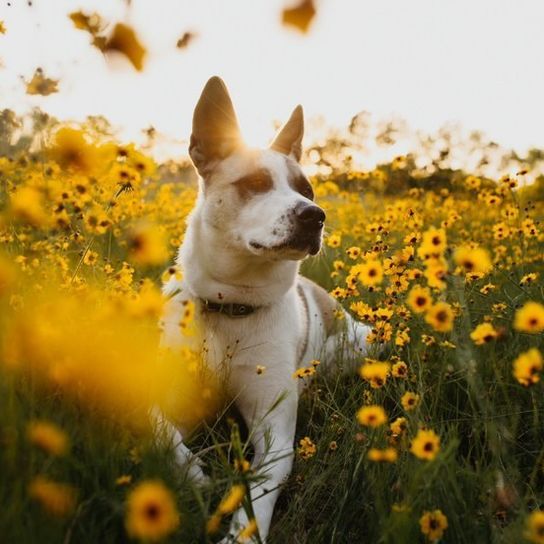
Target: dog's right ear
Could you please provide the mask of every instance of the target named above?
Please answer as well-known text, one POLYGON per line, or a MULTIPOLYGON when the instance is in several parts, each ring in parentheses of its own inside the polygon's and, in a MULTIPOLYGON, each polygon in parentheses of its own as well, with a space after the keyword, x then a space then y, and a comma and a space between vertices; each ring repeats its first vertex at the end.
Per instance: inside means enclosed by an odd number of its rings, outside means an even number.
POLYGON ((189 154, 200 175, 204 177, 219 161, 227 157, 242 145, 242 139, 234 108, 226 87, 221 78, 214 76, 208 80, 203 90, 194 112, 192 132, 190 141, 189 154))

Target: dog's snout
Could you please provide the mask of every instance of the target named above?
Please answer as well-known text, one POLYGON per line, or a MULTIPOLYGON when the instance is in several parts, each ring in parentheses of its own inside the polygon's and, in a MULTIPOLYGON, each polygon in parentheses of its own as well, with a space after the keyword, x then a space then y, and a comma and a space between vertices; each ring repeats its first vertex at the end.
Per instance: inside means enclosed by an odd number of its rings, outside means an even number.
POLYGON ((324 223, 326 216, 325 212, 318 206, 304 202, 299 202, 295 207, 295 214, 298 222, 303 225, 309 227, 322 227, 324 223))

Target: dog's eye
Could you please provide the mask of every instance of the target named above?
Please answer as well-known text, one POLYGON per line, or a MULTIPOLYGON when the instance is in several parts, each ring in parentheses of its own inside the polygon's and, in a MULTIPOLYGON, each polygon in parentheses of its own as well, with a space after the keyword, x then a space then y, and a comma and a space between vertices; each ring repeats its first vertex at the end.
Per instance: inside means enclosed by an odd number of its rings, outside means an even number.
POLYGON ((234 184, 243 198, 247 198, 249 195, 257 193, 264 193, 272 189, 273 183, 269 174, 265 171, 259 171, 244 177, 236 181, 234 184))
POLYGON ((292 184, 294 189, 306 198, 310 200, 314 200, 314 193, 312 188, 308 180, 304 177, 296 178, 292 184))

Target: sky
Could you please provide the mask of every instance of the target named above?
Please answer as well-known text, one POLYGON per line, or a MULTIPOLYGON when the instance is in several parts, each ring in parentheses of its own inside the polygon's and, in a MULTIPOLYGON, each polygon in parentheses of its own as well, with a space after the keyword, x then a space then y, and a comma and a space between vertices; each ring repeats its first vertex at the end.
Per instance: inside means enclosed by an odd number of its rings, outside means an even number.
POLYGON ((0 17, 8 31, 0 37, 0 108, 9 107, 21 113, 36 105, 60 119, 82 120, 87 115, 105 115, 126 139, 139 139, 141 130, 151 125, 170 138, 185 142, 189 136, 193 109, 204 83, 212 75, 221 75, 230 89, 247 142, 259 146, 273 138, 272 122, 287 119, 295 104, 302 103, 307 117, 322 116, 333 125, 346 127, 353 114, 366 109, 377 119, 399 114, 414 128, 432 132, 447 122, 458 122, 468 129, 480 129, 501 145, 522 151, 531 146, 544 146, 544 31, 544 2, 537 0, 316 0, 318 13, 307 35, 281 25, 281 10, 297 2, 292 0, 132 0, 129 7, 125 0, 31 0, 0 0, 0 17), (75 28, 67 14, 80 9, 86 13, 97 12, 112 23, 123 22, 132 26, 149 52, 143 72, 137 72, 123 59, 108 59, 90 44, 89 34, 75 28), (46 97, 25 95, 24 77, 28 81, 39 65, 50 78, 60 79, 59 92, 46 97), (186 49, 178 50, 174 44, 186 30, 198 35, 186 49))

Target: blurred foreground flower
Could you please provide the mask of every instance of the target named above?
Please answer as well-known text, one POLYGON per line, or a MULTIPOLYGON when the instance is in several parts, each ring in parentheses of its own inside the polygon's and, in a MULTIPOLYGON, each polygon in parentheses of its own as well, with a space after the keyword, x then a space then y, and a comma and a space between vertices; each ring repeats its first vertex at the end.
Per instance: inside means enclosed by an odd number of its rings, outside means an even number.
POLYGON ((31 80, 26 83, 26 93, 30 95, 36 95, 47 96, 54 93, 58 92, 58 80, 54 80, 46 77, 43 72, 42 68, 37 68, 31 80))
POLYGON ((244 485, 240 484, 236 484, 232 486, 229 492, 222 500, 217 510, 220 514, 224 515, 229 514, 233 512, 239 507, 246 493, 244 485))
MULTIPOLYGON (((158 288, 149 282, 144 282, 139 291, 125 297, 122 292, 114 296, 100 290, 89 288, 75 292, 50 290, 26 294, 23 308, 10 308, 0 347, 0 357, 5 371, 33 376, 44 389, 60 390, 65 396, 87 407, 113 416, 136 428, 145 429, 149 427, 148 409, 158 404, 186 425, 192 427, 216 412, 222 400, 217 377, 208 371, 199 354, 188 349, 159 358, 158 348, 159 336, 158 317, 162 310, 162 297, 158 288)), ((53 433, 48 432, 45 439, 43 426, 39 439, 44 446, 49 441, 49 450, 62 450, 60 442, 53 446, 53 433)), ((57 276, 44 272, 53 285, 57 276)), ((33 437, 38 440, 35 430, 33 437)))
POLYGON ((533 301, 529 301, 521 308, 516 311, 514 323, 514 328, 519 331, 534 334, 544 331, 544 305, 533 301))
POLYGON ((69 451, 69 439, 65 432, 56 425, 47 421, 31 421, 27 427, 27 437, 30 442, 47 453, 56 456, 63 456, 69 451))
POLYGON ((492 265, 488 250, 480 248, 471 248, 467 246, 462 246, 455 251, 454 258, 455 263, 467 274, 486 274, 491 270, 492 265))
POLYGON ((540 373, 544 366, 543 358, 538 349, 533 348, 518 356, 513 363, 513 374, 519 383, 527 387, 540 381, 540 373))
POLYGON ((129 26, 122 23, 117 23, 109 37, 105 36, 103 32, 107 24, 99 14, 95 13, 88 15, 80 11, 69 14, 69 17, 77 29, 88 32, 92 38, 92 45, 104 53, 113 52, 120 53, 126 57, 136 70, 140 71, 143 69, 143 65, 146 54, 146 50, 139 40, 134 30, 129 26))
POLYGON ((526 524, 526 530, 524 533, 524 537, 531 542, 535 544, 544 544, 544 511, 534 511, 527 517, 526 524))
POLYGON ((42 476, 36 476, 29 485, 28 492, 30 497, 40 503, 44 510, 57 517, 66 517, 74 511, 76 504, 76 492, 74 488, 66 484, 59 483, 42 476))
POLYGON ((315 16, 316 12, 313 0, 302 0, 295 7, 284 10, 282 14, 282 21, 284 25, 295 27, 302 32, 305 33, 309 30, 310 25, 315 16))
POLYGON ((435 330, 441 332, 450 332, 453 328, 454 315, 451 306, 445 302, 438 302, 432 306, 427 312, 425 316, 425 321, 435 330))
POLYGON ((499 336, 499 333, 495 329, 491 323, 485 323, 478 324, 476 327, 470 334, 471 339, 472 339, 476 345, 482 345, 491 341, 499 336))
POLYGON ((129 257, 136 263, 140 265, 158 265, 162 264, 168 259, 169 255, 165 233, 160 227, 146 223, 140 223, 131 230, 128 237, 129 257))
POLYGON ((11 194, 9 210, 10 216, 16 221, 30 225, 34 227, 44 227, 48 222, 48 217, 44 207, 45 203, 42 194, 37 188, 26 186, 19 188, 11 194))
POLYGON ((180 523, 180 519, 172 492, 160 481, 147 481, 141 483, 130 492, 127 498, 125 524, 128 534, 132 537, 148 541, 159 541, 176 530, 180 523))
POLYGON ((94 175, 106 166, 105 162, 107 158, 105 154, 106 149, 93 144, 89 142, 83 130, 67 127, 62 127, 55 133, 53 144, 48 151, 49 156, 58 163, 61 168, 70 170, 85 175, 94 175))
POLYGON ((134 30, 129 26, 122 23, 117 23, 112 34, 103 47, 103 52, 115 52, 123 54, 129 60, 136 70, 140 71, 143 69, 143 65, 146 53, 146 50, 139 40, 134 30))
POLYGON ((387 362, 371 361, 362 365, 359 370, 360 376, 371 385, 372 388, 381 388, 386 382, 391 369, 391 364, 387 362))
POLYGON ((398 458, 398 454, 397 450, 391 447, 383 449, 371 448, 368 452, 368 460, 375 462, 382 462, 395 463, 398 458))
POLYGON ((363 406, 357 413, 357 418, 360 424, 367 426, 374 427, 378 427, 382 425, 387 422, 387 416, 383 407, 377 405, 363 406))

